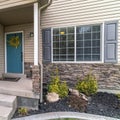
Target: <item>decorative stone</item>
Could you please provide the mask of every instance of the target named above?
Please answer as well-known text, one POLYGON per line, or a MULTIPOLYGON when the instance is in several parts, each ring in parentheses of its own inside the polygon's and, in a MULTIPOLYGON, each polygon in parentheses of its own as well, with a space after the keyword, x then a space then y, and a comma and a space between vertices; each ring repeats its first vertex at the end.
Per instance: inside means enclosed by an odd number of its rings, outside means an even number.
POLYGON ((73 95, 79 96, 79 91, 74 89, 69 89, 70 94, 73 95))
POLYGON ((33 92, 36 94, 40 94, 40 77, 39 66, 33 66, 32 71, 32 78, 33 84, 32 82, 33 88, 33 92))
POLYGON ((83 98, 82 96, 72 95, 70 95, 68 99, 68 104, 75 109, 80 110, 78 111, 84 112, 86 109, 88 103, 89 102, 84 99, 83 98))
POLYGON ((53 92, 54 93, 48 93, 46 96, 46 100, 49 102, 56 102, 60 99, 58 94, 53 92))
POLYGON ((88 101, 88 99, 86 95, 82 93, 80 93, 80 96, 86 101, 88 101))

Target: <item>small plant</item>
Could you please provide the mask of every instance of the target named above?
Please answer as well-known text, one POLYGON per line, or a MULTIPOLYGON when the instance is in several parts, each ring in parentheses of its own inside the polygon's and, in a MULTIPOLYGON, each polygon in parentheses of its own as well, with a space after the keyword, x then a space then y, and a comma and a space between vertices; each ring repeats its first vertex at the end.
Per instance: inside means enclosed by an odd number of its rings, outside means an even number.
POLYGON ((19 115, 26 116, 24 115, 28 115, 28 109, 26 108, 22 108, 22 107, 18 109, 18 110, 19 115))
POLYGON ((60 94, 58 95, 62 98, 68 96, 68 87, 65 81, 64 82, 60 82, 60 78, 58 74, 58 70, 57 68, 54 74, 51 78, 51 81, 49 85, 48 86, 48 92, 54 92, 58 94, 60 94))
POLYGON ((117 97, 120 101, 120 94, 116 94, 117 97))
POLYGON ((87 75, 82 79, 84 80, 79 80, 76 85, 76 89, 80 91, 79 92, 83 93, 89 96, 92 95, 96 93, 98 88, 97 81, 95 77, 96 76, 91 75, 91 73, 87 75))

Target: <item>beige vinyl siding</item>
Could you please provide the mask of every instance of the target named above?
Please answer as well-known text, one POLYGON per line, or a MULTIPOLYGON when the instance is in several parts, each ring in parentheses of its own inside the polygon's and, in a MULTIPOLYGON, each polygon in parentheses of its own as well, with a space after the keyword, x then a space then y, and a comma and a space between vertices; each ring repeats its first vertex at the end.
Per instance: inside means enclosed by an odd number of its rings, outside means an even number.
POLYGON ((38 1, 36 0, 0 0, 0 9, 3 9, 17 6, 22 5, 28 4, 38 1))
POLYGON ((43 28, 55 27, 70 26, 85 25, 102 23, 107 21, 111 21, 118 20, 118 61, 120 64, 120 20, 120 0, 53 0, 52 4, 51 4, 46 10, 42 11, 42 15, 41 26, 43 28))
POLYGON ((5 32, 10 32, 23 31, 24 37, 23 36, 24 40, 24 61, 27 62, 33 62, 34 60, 34 37, 30 37, 30 32, 33 32, 33 24, 31 23, 29 24, 25 24, 19 25, 9 26, 5 27, 5 32))
POLYGON ((0 27, 0 78, 2 76, 2 72, 3 74, 5 69, 4 66, 5 66, 4 63, 5 59, 3 58, 5 58, 4 53, 4 28, 1 24, 0 27))

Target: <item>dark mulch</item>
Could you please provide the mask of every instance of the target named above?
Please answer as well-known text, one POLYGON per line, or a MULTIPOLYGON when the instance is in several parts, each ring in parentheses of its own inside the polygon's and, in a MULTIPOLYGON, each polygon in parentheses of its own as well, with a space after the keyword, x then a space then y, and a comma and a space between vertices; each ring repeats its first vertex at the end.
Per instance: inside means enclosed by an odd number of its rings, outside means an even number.
MULTIPOLYGON (((93 114, 102 115, 110 117, 120 118, 120 101, 116 96, 116 95, 106 93, 98 92, 98 93, 90 97, 86 110, 83 112, 93 114)), ((29 113, 29 115, 43 113, 51 112, 64 111, 68 111, 81 112, 80 110, 72 108, 68 103, 68 98, 63 98, 65 99, 62 99, 57 102, 53 103, 49 103, 45 102, 41 104, 40 105, 40 109, 37 111, 30 110, 29 113)), ((18 113, 16 112, 14 116, 15 117, 19 117, 18 113)))

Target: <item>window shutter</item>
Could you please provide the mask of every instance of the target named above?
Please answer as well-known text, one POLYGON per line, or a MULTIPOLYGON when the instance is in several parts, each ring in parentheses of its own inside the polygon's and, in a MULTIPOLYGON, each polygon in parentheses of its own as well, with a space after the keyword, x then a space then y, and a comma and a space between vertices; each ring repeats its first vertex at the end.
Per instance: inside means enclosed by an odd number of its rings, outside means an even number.
POLYGON ((42 34, 43 44, 43 62, 51 62, 51 28, 47 29, 42 30, 42 34))
POLYGON ((117 22, 109 22, 105 24, 105 63, 116 63, 117 61, 117 22))

